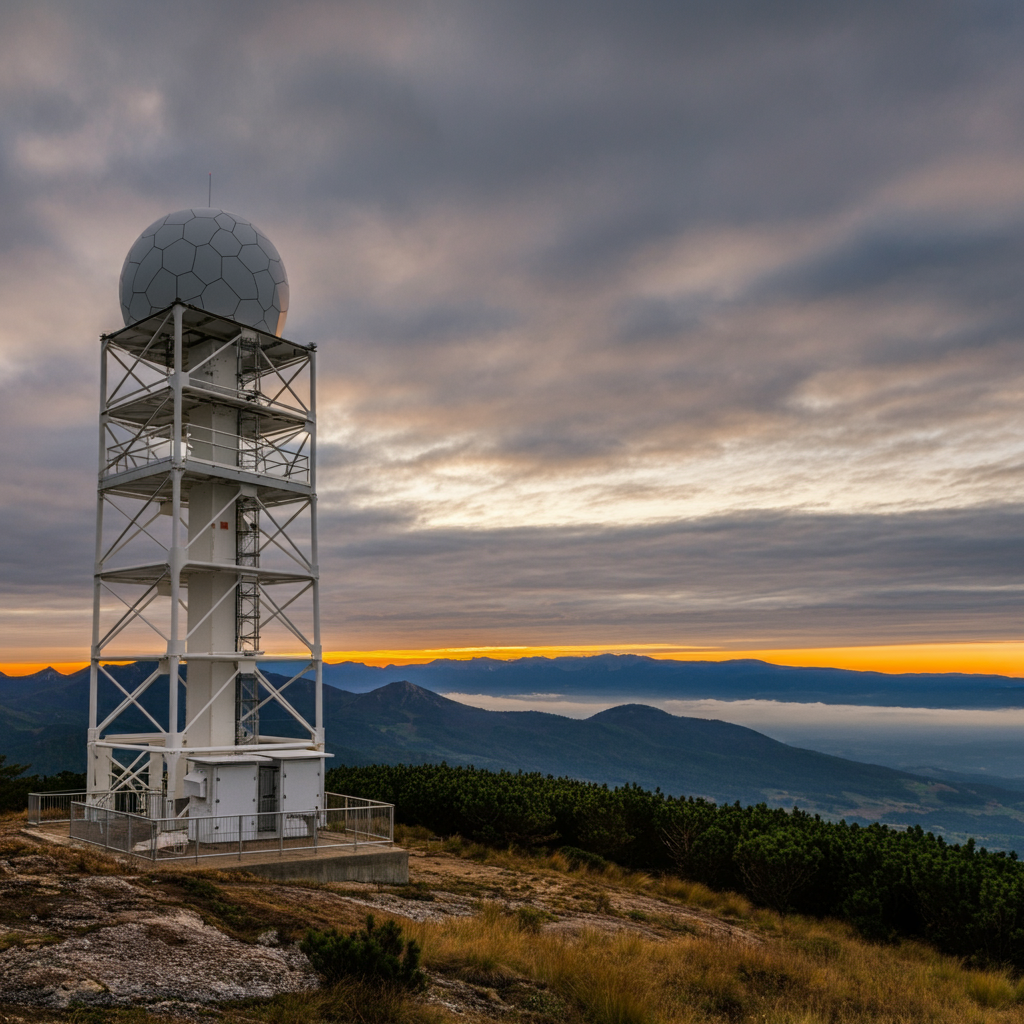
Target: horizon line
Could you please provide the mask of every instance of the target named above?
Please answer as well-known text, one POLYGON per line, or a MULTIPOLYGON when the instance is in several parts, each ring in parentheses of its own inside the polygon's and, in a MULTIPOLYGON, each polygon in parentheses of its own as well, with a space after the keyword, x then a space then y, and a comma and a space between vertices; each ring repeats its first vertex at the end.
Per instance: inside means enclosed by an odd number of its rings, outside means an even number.
MULTIPOLYGON (((381 667, 426 664, 436 660, 468 661, 477 658, 507 661, 525 658, 592 657, 604 654, 646 656, 656 660, 707 661, 758 660, 784 667, 826 668, 880 672, 886 674, 921 673, 961 673, 1024 677, 1024 641, 952 641, 927 643, 823 647, 734 649, 663 643, 593 645, 509 645, 328 651, 324 656, 325 666, 354 661, 370 667, 381 667)), ((65 675, 88 666, 89 661, 0 663, 0 672, 12 677, 30 675, 49 667, 65 675)), ((295 654, 296 661, 304 658, 301 652, 295 654)))

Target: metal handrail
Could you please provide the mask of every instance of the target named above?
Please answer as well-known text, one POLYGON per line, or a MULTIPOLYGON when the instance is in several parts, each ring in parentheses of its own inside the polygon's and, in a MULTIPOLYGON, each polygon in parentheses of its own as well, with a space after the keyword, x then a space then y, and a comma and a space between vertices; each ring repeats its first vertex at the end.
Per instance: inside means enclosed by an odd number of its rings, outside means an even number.
POLYGON ((153 861, 180 860, 232 856, 241 860, 247 855, 287 852, 325 847, 392 846, 394 841, 394 804, 329 793, 333 802, 343 801, 345 806, 319 809, 185 817, 157 817, 121 811, 92 802, 71 800, 70 837, 108 850, 153 861))
POLYGON ((70 805, 72 800, 86 795, 85 791, 77 790, 67 791, 33 792, 28 793, 28 824, 39 824, 44 821, 51 822, 61 822, 70 820, 70 805))
POLYGON ((144 804, 146 811, 163 809, 157 801, 162 800, 162 793, 155 791, 124 789, 120 790, 96 792, 90 796, 87 791, 79 790, 33 792, 28 794, 28 824, 57 823, 71 821, 71 803, 81 798, 97 805, 123 811, 130 806, 137 810, 144 804))
MULTIPOLYGON (((186 386, 192 389, 232 398, 240 398, 271 411, 278 410, 308 417, 310 411, 308 407, 300 402, 296 405, 281 401, 279 397, 270 396, 258 388, 225 386, 203 378, 190 376, 186 386)), ((270 377, 269 371, 261 376, 270 377)), ((275 370, 275 375, 280 376, 275 370)))
MULTIPOLYGON (((189 377, 184 386, 189 390, 203 392, 232 399, 240 399, 257 406, 262 410, 279 411, 305 417, 309 415, 309 408, 303 404, 295 405, 270 396, 261 390, 243 386, 235 387, 223 385, 197 377, 189 377)), ((118 410, 137 401, 140 397, 157 394, 161 391, 171 391, 171 371, 167 370, 165 376, 110 400, 105 411, 116 416, 118 410)))
MULTIPOLYGON (((310 478, 310 461, 308 455, 288 449, 268 438, 251 439, 242 437, 235 433, 189 423, 185 430, 186 458, 192 461, 243 468, 261 475, 272 476, 292 482, 308 483, 310 478)), ((158 426, 126 440, 110 444, 106 448, 105 475, 114 474, 170 458, 173 444, 167 426, 158 426)))

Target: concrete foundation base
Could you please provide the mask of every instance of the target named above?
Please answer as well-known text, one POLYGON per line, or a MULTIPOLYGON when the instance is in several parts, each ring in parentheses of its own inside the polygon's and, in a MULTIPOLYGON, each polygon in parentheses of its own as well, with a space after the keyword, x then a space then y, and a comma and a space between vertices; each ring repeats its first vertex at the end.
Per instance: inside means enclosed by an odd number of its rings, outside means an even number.
POLYGON ((317 882, 339 882, 343 881, 376 882, 387 884, 409 884, 409 852, 400 848, 326 856, 322 855, 309 858, 290 858, 248 863, 245 857, 239 866, 246 871, 273 880, 305 880, 317 882))
POLYGON ((62 846, 94 850, 112 857, 134 871, 242 870, 273 880, 328 882, 351 881, 403 885, 409 882, 408 851, 398 848, 365 845, 361 847, 341 847, 334 845, 322 845, 318 848, 291 851, 242 853, 241 857, 230 856, 151 860, 119 854, 68 837, 68 823, 62 822, 27 827, 21 830, 23 834, 35 840, 62 846))

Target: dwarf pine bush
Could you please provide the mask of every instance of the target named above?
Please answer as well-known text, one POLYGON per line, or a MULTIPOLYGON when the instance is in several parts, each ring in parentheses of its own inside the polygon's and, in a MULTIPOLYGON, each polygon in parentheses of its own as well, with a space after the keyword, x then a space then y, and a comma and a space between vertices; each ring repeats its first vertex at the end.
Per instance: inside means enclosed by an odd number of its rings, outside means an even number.
POLYGON ((418 991, 426 987, 426 978, 419 966, 421 955, 420 947, 414 939, 403 940, 401 928, 391 919, 378 927, 373 916, 368 914, 365 927, 345 935, 334 928, 324 931, 309 929, 300 945, 314 969, 327 985, 335 985, 345 980, 354 979, 396 990, 418 991))

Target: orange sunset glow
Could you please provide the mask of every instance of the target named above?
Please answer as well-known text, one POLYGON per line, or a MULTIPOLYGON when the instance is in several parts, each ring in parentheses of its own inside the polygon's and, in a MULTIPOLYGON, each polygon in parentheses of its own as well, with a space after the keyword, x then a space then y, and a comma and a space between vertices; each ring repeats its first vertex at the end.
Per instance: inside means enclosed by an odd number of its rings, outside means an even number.
MULTIPOLYGON (((475 657, 489 657, 506 662, 521 657, 586 657, 598 654, 641 654, 648 657, 679 662, 730 662, 735 659, 754 658, 770 664, 808 668, 849 669, 862 672, 909 673, 956 672, 1024 678, 1024 643, 1013 642, 975 643, 893 644, 862 647, 803 647, 780 649, 736 650, 706 649, 665 644, 591 644, 508 647, 446 647, 327 651, 323 657, 326 663, 356 662, 382 668, 389 665, 422 665, 442 659, 464 662, 475 657)), ((9 676, 25 676, 47 668, 66 674, 85 668, 88 662, 26 662, 0 665, 0 671, 9 676)))
POLYGON ((647 644, 612 646, 590 645, 568 646, 443 648, 428 650, 388 650, 329 652, 324 660, 333 663, 352 661, 375 666, 421 664, 437 659, 468 660, 474 658, 491 658, 501 660, 536 657, 592 656, 602 654, 635 654, 662 660, 700 661, 725 661, 741 659, 756 659, 778 665, 805 667, 823 667, 891 673, 975 673, 1024 677, 1024 642, 994 642, 788 649, 730 650, 685 648, 667 644, 647 644))
MULTIPOLYGON (((782 666, 834 668, 889 673, 945 673, 994 674, 1024 678, 1024 642, 992 642, 988 643, 952 643, 773 649, 704 649, 665 644, 506 646, 453 647, 447 648, 354 650, 325 652, 326 663, 357 662, 372 666, 424 664, 436 660, 497 659, 583 657, 603 654, 640 655, 661 660, 725 662, 730 660, 755 659, 782 666)), ((9 676, 28 675, 50 666, 65 674, 87 667, 88 662, 0 663, 0 671, 9 676)))
MULTIPOLYGON (((1024 642, 993 642, 989 643, 950 643, 807 648, 734 650, 703 649, 666 644, 501 646, 333 651, 324 653, 326 663, 356 662, 372 666, 425 664, 437 660, 548 658, 593 656, 602 654, 639 655, 661 660, 725 662, 732 660, 755 659, 782 666, 803 667, 821 667, 889 673, 946 673, 993 674, 1024 678, 1024 642)), ((0 671, 9 676, 28 675, 50 666, 65 674, 87 667, 87 662, 53 663, 0 663, 0 671)))

